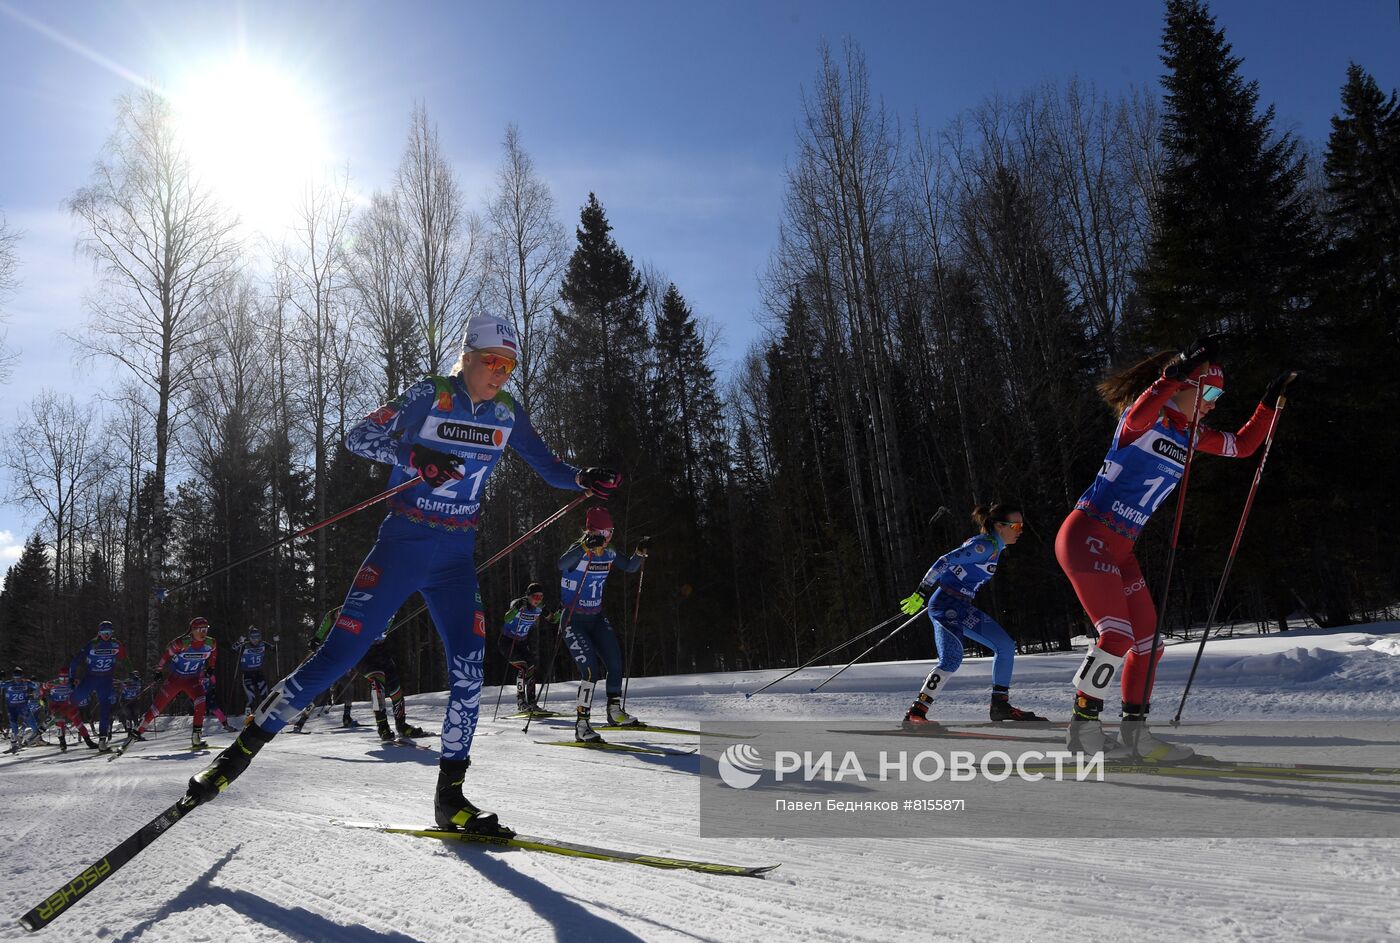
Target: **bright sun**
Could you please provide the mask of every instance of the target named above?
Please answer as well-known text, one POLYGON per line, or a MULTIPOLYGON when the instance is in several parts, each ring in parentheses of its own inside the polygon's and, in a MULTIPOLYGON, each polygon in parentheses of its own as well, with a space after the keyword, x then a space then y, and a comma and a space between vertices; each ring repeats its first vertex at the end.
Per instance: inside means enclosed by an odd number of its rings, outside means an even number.
POLYGON ((300 200, 308 180, 322 168, 327 159, 318 105, 312 95, 287 72, 242 58, 200 69, 178 84, 171 93, 183 138, 197 175, 253 229, 264 232, 286 225, 300 200))

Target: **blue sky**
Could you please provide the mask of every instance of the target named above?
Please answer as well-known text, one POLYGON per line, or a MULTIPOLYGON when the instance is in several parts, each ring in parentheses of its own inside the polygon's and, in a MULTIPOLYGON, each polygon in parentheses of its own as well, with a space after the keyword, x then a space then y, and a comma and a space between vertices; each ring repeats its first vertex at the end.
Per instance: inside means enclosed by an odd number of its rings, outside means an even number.
MULTIPOLYGON (((23 351, 15 378, 0 390, 0 429, 11 427, 21 406, 45 386, 66 389, 85 401, 105 371, 79 368, 59 332, 84 322, 82 299, 92 274, 73 252, 74 231, 63 203, 83 183, 112 124, 114 99, 142 78, 165 82, 246 49, 248 56, 294 74, 319 109, 328 156, 346 165, 361 190, 387 186, 402 149, 408 113, 416 100, 425 101, 473 204, 481 198, 498 162, 503 127, 514 121, 570 228, 590 189, 604 202, 623 249, 669 274, 695 309, 723 329, 722 357, 732 363, 759 333, 757 279, 773 246, 802 87, 815 75, 819 42, 854 38, 865 50, 873 89, 899 119, 936 127, 982 99, 1077 75, 1113 92, 1133 84, 1157 87, 1161 6, 1147 2, 762 2, 361 2, 233 3, 187 2, 0 2, 0 209, 20 231, 21 292, 8 303, 9 342, 23 351)), ((1348 60, 1361 62, 1387 90, 1400 84, 1400 18, 1395 0, 1340 0, 1333 2, 1222 0, 1211 7, 1282 126, 1312 140, 1324 140, 1348 60)), ((7 565, 35 520, 16 507, 0 505, 0 569, 7 565)))

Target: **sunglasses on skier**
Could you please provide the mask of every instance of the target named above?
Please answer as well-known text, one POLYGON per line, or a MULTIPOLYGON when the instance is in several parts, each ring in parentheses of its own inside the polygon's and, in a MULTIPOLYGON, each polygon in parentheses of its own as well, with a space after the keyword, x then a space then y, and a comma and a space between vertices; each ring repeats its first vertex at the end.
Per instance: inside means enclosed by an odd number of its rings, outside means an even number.
POLYGON ((516 361, 503 355, 487 353, 478 353, 478 362, 492 372, 503 370, 507 378, 516 367, 516 361))
POLYGON ((1204 386, 1201 390, 1200 395, 1203 401, 1209 403, 1214 403, 1223 395, 1224 391, 1222 387, 1214 386, 1204 386))
POLYGON ((995 523, 1008 527, 1019 533, 1019 532, 1023 531, 1025 525, 1024 521, 995 521, 995 523))

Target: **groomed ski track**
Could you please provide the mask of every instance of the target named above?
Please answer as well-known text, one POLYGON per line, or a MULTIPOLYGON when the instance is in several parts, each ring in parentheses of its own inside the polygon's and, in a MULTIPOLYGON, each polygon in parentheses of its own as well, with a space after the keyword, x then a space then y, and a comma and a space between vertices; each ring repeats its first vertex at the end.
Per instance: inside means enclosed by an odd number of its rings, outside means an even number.
MULTIPOLYGON (((112 765, 81 751, 35 750, 0 759, 0 940, 118 941, 334 941, 386 943, 417 941, 888 940, 1378 940, 1400 938, 1400 842, 1393 840, 1272 840, 706 839, 698 837, 696 759, 541 749, 532 741, 559 736, 548 725, 489 719, 496 690, 488 688, 465 793, 522 832, 655 854, 747 864, 782 864, 763 879, 739 879, 443 843, 331 827, 333 818, 428 823, 437 753, 378 743, 371 727, 341 731, 334 712, 309 724, 314 736, 278 738, 228 794, 196 811, 54 925, 31 938, 13 920, 173 800, 212 754, 190 754, 182 721, 112 765)), ((1392 718, 1400 708, 1400 624, 1333 632, 1303 632, 1212 642, 1187 716, 1194 719, 1244 713, 1263 719, 1392 718)), ((749 701, 741 695, 781 671, 633 680, 629 706, 649 722, 679 726, 729 719, 896 719, 928 663, 858 665, 817 696, 802 693, 827 674, 814 668, 749 701)), ((1077 654, 1018 658, 1015 703, 1060 719, 1077 654)), ((939 707, 944 718, 983 719, 989 662, 970 658, 939 707)), ((1172 647, 1162 665, 1158 703, 1173 710, 1194 648, 1172 647)), ((433 727, 441 718, 442 694, 410 698, 410 720, 433 727)), ((572 684, 551 691, 551 707, 572 694, 572 684)), ((653 735, 651 743, 682 745, 684 738, 653 735)), ((216 750, 232 735, 205 731, 216 750)))

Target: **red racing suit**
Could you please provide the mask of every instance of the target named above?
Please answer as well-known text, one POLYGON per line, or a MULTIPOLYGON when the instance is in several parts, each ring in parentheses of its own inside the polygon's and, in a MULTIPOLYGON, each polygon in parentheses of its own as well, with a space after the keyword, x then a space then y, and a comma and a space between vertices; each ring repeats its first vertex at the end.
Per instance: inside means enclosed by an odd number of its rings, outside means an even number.
MULTIPOLYGON (((1190 420, 1171 404, 1171 397, 1184 387, 1183 382, 1160 378, 1141 394, 1121 418, 1101 471, 1062 524, 1056 539, 1056 557, 1099 634, 1098 648, 1114 656, 1126 656, 1120 682, 1125 704, 1136 704, 1142 695, 1158 614, 1132 549, 1143 526, 1180 481, 1184 468, 1190 420)), ((1225 433, 1199 424, 1194 449, 1211 455, 1242 458, 1251 456, 1264 441, 1274 410, 1261 403, 1237 434, 1225 433)))
POLYGON ((169 665, 171 672, 154 695, 152 703, 138 728, 142 733, 177 695, 183 693, 189 697, 193 705, 193 727, 202 728, 206 705, 203 677, 206 670, 212 673, 216 662, 217 641, 207 636, 202 644, 196 644, 189 634, 173 640, 163 653, 156 666, 157 671, 164 670, 169 665))

